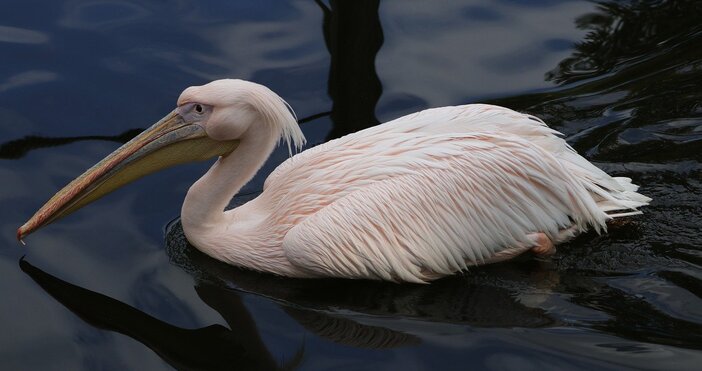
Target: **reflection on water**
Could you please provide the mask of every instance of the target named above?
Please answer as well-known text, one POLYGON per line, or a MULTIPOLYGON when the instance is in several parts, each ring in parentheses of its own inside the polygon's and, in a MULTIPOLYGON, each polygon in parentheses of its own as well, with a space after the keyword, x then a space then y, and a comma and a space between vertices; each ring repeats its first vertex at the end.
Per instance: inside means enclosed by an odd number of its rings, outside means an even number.
POLYGON ((382 28, 378 14, 379 0, 367 0, 350 2, 331 0, 329 8, 320 0, 315 0, 324 14, 323 29, 325 44, 330 53, 328 91, 333 102, 331 116, 333 127, 327 138, 329 140, 379 124, 375 115, 376 105, 381 95, 382 87, 375 68, 375 59, 383 41, 382 28))
POLYGON ((93 141, 97 140, 106 141, 112 141, 120 143, 125 143, 138 134, 144 129, 133 129, 114 136, 101 136, 97 135, 72 137, 51 137, 29 136, 19 139, 13 140, 0 144, 0 159, 17 159, 23 157, 30 151, 35 149, 58 146, 69 144, 82 141, 93 141))
MULTIPOLYGON (((686 53, 690 57, 700 52, 685 46, 698 44, 699 36, 702 26, 690 15, 699 15, 702 11, 702 6, 698 1, 690 0, 681 1, 639 2, 599 2, 596 11, 581 16, 576 19, 577 27, 588 31, 584 40, 576 43, 573 55, 561 61, 557 68, 547 73, 546 78, 561 83, 571 83, 632 67, 642 70, 648 70, 639 64, 668 55, 665 59, 672 59, 686 53)), ((694 68, 694 64, 678 64, 675 69, 682 70, 694 68)), ((648 71, 661 70, 657 68, 648 71)))
MULTIPOLYGON (((389 283, 340 280, 292 280, 264 275, 231 267, 208 257, 190 246, 185 239, 180 224, 175 224, 168 231, 166 242, 167 251, 172 261, 200 280, 265 296, 289 305, 348 315, 354 313, 470 325, 476 327, 552 327, 563 326, 573 322, 572 313, 561 313, 548 306, 554 296, 568 295, 568 300, 586 310, 591 309, 607 315, 607 320, 584 320, 595 328, 633 340, 680 346, 697 349, 702 348, 702 326, 694 322, 702 313, 692 305, 686 308, 673 308, 676 303, 669 302, 670 307, 663 312, 646 301, 656 298, 630 294, 616 284, 626 279, 633 282, 633 289, 645 279, 627 274, 627 266, 632 267, 632 258, 638 267, 656 267, 663 270, 658 275, 665 277, 673 277, 679 282, 689 281, 693 278, 686 275, 685 265, 652 255, 618 254, 607 251, 593 251, 592 236, 580 237, 573 245, 583 244, 578 248, 569 245, 574 254, 542 266, 526 262, 488 266, 476 271, 438 281, 430 285, 400 285, 389 283), (584 262, 594 257, 608 261, 591 266, 584 262), (687 319, 677 318, 687 312, 687 319), (602 279, 609 276, 613 284, 602 279)), ((631 239, 631 226, 614 226, 608 239, 631 239)), ((653 283, 665 291, 665 282, 653 283)), ((699 302, 699 298, 689 297, 690 303, 699 302)))
MULTIPOLYGON (((178 222, 170 228, 167 235, 166 248, 172 261, 200 280, 265 296, 298 308, 308 308, 323 312, 346 313, 355 312, 378 316, 397 316, 432 321, 455 323, 464 323, 476 326, 495 327, 539 327, 553 324, 554 320, 548 317, 542 310, 527 308, 516 302, 509 291, 498 286, 484 287, 463 276, 442 280, 430 285, 401 285, 384 282, 344 280, 297 280, 260 274, 232 267, 210 258, 190 246, 184 236, 178 222)), ((340 339, 346 334, 334 334, 340 339)))
MULTIPOLYGON (((23 138, 11 140, 4 143, 0 143, 0 159, 16 159, 24 156, 30 151, 43 148, 66 145, 83 141, 108 141, 120 143, 126 143, 145 129, 131 129, 117 135, 91 135, 71 137, 54 137, 32 136, 27 136, 23 138)), ((329 115, 329 112, 322 112, 297 120, 301 124, 312 121, 325 116, 329 115)))
POLYGON ((677 161, 702 159, 702 134, 699 129, 699 117, 702 112, 700 82, 702 51, 696 45, 702 45, 702 25, 690 17, 702 14, 702 4, 696 0, 686 1, 664 1, 654 4, 635 2, 629 3, 601 2, 595 12, 580 16, 577 20, 578 27, 589 31, 584 40, 576 44, 574 53, 545 75, 547 79, 560 83, 562 88, 544 93, 499 99, 495 102, 535 113, 547 119, 548 123, 568 135, 569 142, 579 151, 595 161, 612 162, 631 161, 665 163, 677 161))
MULTIPOLYGON (((0 200, 5 211, 0 225, 5 248, 0 249, 1 290, 10 294, 0 304, 5 336, 0 336, 0 362, 26 369, 60 365, 65 369, 159 367, 161 360, 175 368, 332 369, 440 368, 515 369, 697 368, 702 358, 702 254, 700 250, 702 216, 702 88, 702 7, 698 1, 500 2, 297 1, 244 6, 244 2, 201 3, 178 0, 166 6, 125 1, 55 2, 31 22, 18 11, 13 19, 0 18, 0 47, 9 61, 0 71, 0 200), (586 234, 559 248, 557 256, 545 261, 526 256, 509 263, 483 267, 427 285, 401 285, 377 282, 333 280, 293 280, 241 270, 212 260, 189 246, 177 221, 159 235, 163 225, 176 216, 184 192, 204 168, 189 168, 149 178, 37 234, 18 270, 19 251, 14 246, 14 230, 21 219, 66 181, 109 151, 110 142, 126 142, 153 118, 170 109, 180 88, 220 77, 241 77, 267 84, 289 100, 301 117, 306 135, 315 141, 337 137, 378 123, 377 117, 390 118, 431 105, 463 103, 482 92, 494 103, 535 114, 560 131, 575 148, 611 174, 631 177, 653 201, 642 216, 612 223, 607 235, 586 234), (75 42, 82 47, 58 51, 55 42, 75 42), (85 322, 61 311, 64 306, 85 322)), ((286 154, 277 153, 232 207, 254 197, 266 175, 286 154)))
MULTIPOLYGON (((384 327, 384 318, 403 318, 410 321, 442 322, 483 327, 544 327, 558 324, 544 310, 521 305, 508 289, 465 277, 448 278, 431 285, 401 285, 390 283, 341 280, 297 280, 256 273, 229 266, 208 257, 190 246, 184 238, 180 224, 174 224, 169 230, 166 246, 171 260, 197 278, 196 291, 203 301, 222 315, 230 329, 215 325, 190 330, 170 325, 117 300, 68 283, 44 272, 23 259, 19 262, 22 270, 51 295, 74 313, 95 326, 127 335, 146 345, 169 363, 178 368, 224 368, 233 364, 246 369, 273 369, 277 364, 258 334, 255 319, 243 303, 240 292, 252 293, 266 297, 284 309, 285 313, 312 333, 339 344, 356 347, 378 349, 417 345, 421 341, 410 325, 390 322, 384 327)), ((304 353, 304 343, 288 367, 299 363, 304 353)))
MULTIPOLYGON (((196 288, 201 299, 224 316, 233 330, 228 329, 220 325, 213 325, 197 329, 186 329, 170 325, 128 305, 106 296, 73 285, 44 272, 22 259, 19 267, 48 293, 77 315, 94 326, 124 334, 131 337, 149 347, 167 362, 179 369, 231 369, 232 364, 243 369, 275 369, 276 362, 262 343, 251 318, 238 296, 234 293, 205 285, 196 288)), ((294 359, 299 362, 299 357, 294 359)))

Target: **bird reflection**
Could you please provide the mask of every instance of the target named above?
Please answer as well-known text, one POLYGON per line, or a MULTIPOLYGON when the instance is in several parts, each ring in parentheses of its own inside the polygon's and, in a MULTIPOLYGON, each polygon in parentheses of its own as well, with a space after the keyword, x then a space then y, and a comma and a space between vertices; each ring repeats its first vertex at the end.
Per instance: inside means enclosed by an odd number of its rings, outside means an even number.
POLYGON ((323 280, 288 279, 244 270, 221 263, 203 254, 189 245, 178 222, 168 229, 166 248, 171 260, 196 278, 197 295, 224 318, 229 328, 217 324, 197 329, 186 329, 169 324, 115 299, 71 284, 44 272, 23 259, 19 263, 22 270, 51 296, 88 323, 96 327, 126 335, 147 346, 169 364, 179 369, 215 369, 236 367, 242 369, 293 369, 303 362, 305 350, 304 343, 289 361, 281 365, 271 354, 262 340, 256 325, 257 319, 242 302, 242 293, 257 295, 275 303, 292 319, 317 336, 342 345, 363 348, 382 349, 420 345, 422 333, 413 329, 412 321, 427 323, 437 322, 479 327, 539 327, 556 325, 557 321, 540 309, 527 307, 519 303, 511 290, 488 284, 477 284, 460 277, 441 280, 429 285, 400 285, 392 283, 327 279, 323 280), (405 318, 399 325, 392 318, 405 318), (401 329, 402 323, 409 324, 401 329), (365 323, 371 318, 372 324, 365 323))
MULTIPOLYGON (((334 327, 342 331, 345 327, 334 320, 341 317, 352 320, 358 315, 397 316, 424 321, 439 322, 485 327, 539 327, 553 325, 556 321, 540 309, 527 307, 517 302, 512 291, 493 284, 473 281, 469 278, 458 276, 436 281, 429 285, 401 285, 386 282, 336 279, 319 279, 311 280, 286 278, 258 273, 227 265, 209 257, 191 246, 183 234, 181 224, 177 222, 168 227, 166 239, 166 250, 172 262, 185 270, 198 280, 257 294, 275 300, 285 307, 302 308, 320 314, 325 314, 331 318, 327 326, 334 327)), ((371 338, 376 329, 368 329, 368 343, 348 340, 358 346, 364 346, 381 341, 371 338)), ((354 338, 353 329, 346 333, 336 333, 331 337, 337 340, 354 338)), ((406 338, 406 332, 388 343, 409 344, 415 341, 406 338)), ((290 316, 310 322, 297 313, 290 316)), ((319 329, 319 321, 317 334, 326 333, 328 329, 319 329)))
MULTIPOLYGON (((380 349, 421 345, 422 332, 416 324, 441 323, 471 327, 552 327, 565 325, 542 309, 525 306, 517 294, 522 290, 533 292, 555 290, 576 293, 571 300, 579 306, 609 313, 609 319, 591 324, 594 329, 638 340, 698 349, 699 345, 658 332, 660 326, 689 333, 684 339, 698 339, 699 325, 669 317, 647 304, 645 299, 629 295, 593 278, 606 276, 606 272, 599 273, 576 261, 562 261, 546 271, 527 266, 534 261, 519 262, 510 266, 488 267, 484 275, 474 271, 473 276, 453 277, 437 281, 430 285, 400 285, 391 283, 326 279, 322 280, 289 279, 244 270, 221 263, 203 254, 188 244, 178 223, 173 223, 167 230, 166 249, 171 261, 196 278, 196 292, 205 303, 220 313, 229 326, 213 325, 197 329, 186 329, 171 325, 112 298, 65 282, 40 270, 23 259, 19 266, 49 294, 67 308, 93 326, 127 335, 147 346, 167 362, 178 369, 215 369, 236 367, 242 369, 292 369, 302 364, 306 350, 303 343, 291 359, 282 365, 271 354, 262 340, 256 325, 257 317, 242 303, 242 294, 256 295, 277 305, 291 318, 315 335, 345 346, 380 349), (657 319, 651 329, 631 329, 631 307, 638 307, 638 316, 657 319), (565 271, 570 273, 554 280, 542 276, 529 278, 529 274, 565 271), (533 286, 550 281, 540 289, 533 286), (362 322, 372 319, 372 325, 362 322)), ((575 242, 585 243, 586 237, 575 242)))
MULTIPOLYGON (((27 274, 49 294, 66 307, 88 323, 96 327, 124 334, 146 345, 168 363, 178 369, 231 369, 233 364, 237 369, 266 370, 279 368, 259 337, 256 327, 238 295, 231 291, 205 284, 195 287, 201 299, 221 314, 232 329, 217 324, 197 329, 186 329, 171 325, 119 301, 106 296, 71 284, 46 273, 22 259, 19 264, 22 270, 27 274)), ((299 352, 283 369, 293 368, 301 361, 303 352, 299 352)))

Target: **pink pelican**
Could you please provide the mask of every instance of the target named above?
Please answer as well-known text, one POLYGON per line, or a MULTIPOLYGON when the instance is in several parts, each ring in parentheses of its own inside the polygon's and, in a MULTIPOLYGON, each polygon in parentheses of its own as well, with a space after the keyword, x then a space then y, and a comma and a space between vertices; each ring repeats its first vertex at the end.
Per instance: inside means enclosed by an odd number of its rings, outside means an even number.
POLYGON ((290 277, 336 277, 424 283, 477 265, 503 261, 530 250, 541 256, 555 252, 555 246, 590 228, 603 232, 609 219, 642 213, 637 209, 651 200, 640 194, 629 178, 610 176, 576 153, 557 133, 535 117, 493 105, 477 104, 429 109, 336 139, 292 156, 270 174, 260 195, 245 205, 225 211, 233 196, 252 178, 281 140, 298 150, 304 145, 304 137, 288 104, 268 88, 251 82, 226 79, 188 88, 181 93, 175 110, 78 177, 49 200, 17 233, 18 239, 137 178, 172 165, 220 156, 213 166, 191 186, 182 205, 181 220, 186 237, 198 249, 216 259, 233 265, 290 277))

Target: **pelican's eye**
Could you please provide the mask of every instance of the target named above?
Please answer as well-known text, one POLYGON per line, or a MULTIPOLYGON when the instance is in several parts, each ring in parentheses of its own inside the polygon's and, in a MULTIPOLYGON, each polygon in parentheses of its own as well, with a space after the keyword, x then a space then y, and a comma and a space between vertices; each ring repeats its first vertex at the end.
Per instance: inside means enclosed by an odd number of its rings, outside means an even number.
POLYGON ((177 111, 183 118, 187 122, 202 122, 206 120, 209 116, 212 110, 212 106, 205 104, 193 102, 189 102, 191 103, 186 103, 178 107, 177 111))

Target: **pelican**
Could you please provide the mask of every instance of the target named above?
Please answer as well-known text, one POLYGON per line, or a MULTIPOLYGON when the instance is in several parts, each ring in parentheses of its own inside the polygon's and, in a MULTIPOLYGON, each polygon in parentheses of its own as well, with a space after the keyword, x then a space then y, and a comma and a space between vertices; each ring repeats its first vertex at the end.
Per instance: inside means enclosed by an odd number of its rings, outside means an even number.
POLYGON ((184 234, 193 246, 219 261, 258 271, 293 277, 334 277, 424 283, 479 265, 507 260, 530 250, 539 255, 553 254, 556 246, 591 228, 601 233, 610 219, 642 213, 638 210, 652 199, 639 194, 629 178, 610 176, 576 153, 557 132, 535 117, 498 106, 477 104, 429 109, 336 139, 292 156, 293 148, 298 152, 306 141, 289 104, 267 87, 243 80, 226 79, 184 89, 177 102, 177 108, 148 129, 106 157, 53 196, 34 216, 18 229, 17 236, 20 241, 31 232, 144 175, 177 164, 219 156, 213 166, 191 186, 182 205, 181 218, 184 234), (261 195, 240 207, 225 211, 232 198, 255 175, 279 142, 287 143, 291 157, 274 170, 266 180, 261 195))

